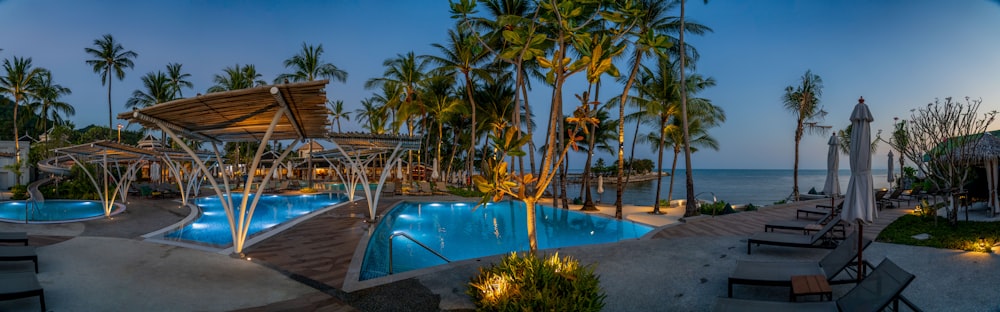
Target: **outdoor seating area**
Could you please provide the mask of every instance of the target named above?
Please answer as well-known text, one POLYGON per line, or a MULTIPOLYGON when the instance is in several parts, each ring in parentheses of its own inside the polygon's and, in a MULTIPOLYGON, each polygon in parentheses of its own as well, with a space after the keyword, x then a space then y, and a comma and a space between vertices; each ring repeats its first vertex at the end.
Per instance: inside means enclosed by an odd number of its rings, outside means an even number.
POLYGON ((45 312, 46 310, 44 291, 37 278, 38 268, 38 256, 34 246, 28 246, 27 232, 0 232, 0 243, 6 243, 23 244, 23 246, 16 246, 0 245, 0 263, 4 263, 0 268, 0 301, 10 300, 34 297, 39 297, 40 311, 45 312), (7 265, 12 262, 16 264, 28 261, 33 261, 34 272, 18 266, 7 265))

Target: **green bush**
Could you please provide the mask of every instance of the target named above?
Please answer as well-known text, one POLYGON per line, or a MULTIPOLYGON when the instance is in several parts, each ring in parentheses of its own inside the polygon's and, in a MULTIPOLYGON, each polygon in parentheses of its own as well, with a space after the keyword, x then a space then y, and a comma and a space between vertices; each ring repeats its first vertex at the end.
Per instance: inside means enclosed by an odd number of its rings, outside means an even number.
POLYGON ((704 215, 720 215, 727 214, 735 212, 729 203, 722 201, 709 204, 702 204, 700 207, 700 213, 704 215))
POLYGON ((745 206, 744 211, 757 211, 759 208, 753 204, 751 203, 749 203, 745 206))
POLYGON ((27 193, 27 188, 25 185, 17 184, 18 185, 14 185, 11 189, 12 194, 11 199, 16 200, 23 200, 28 198, 27 193))
POLYGON ((464 188, 447 186, 449 192, 455 195, 463 197, 476 197, 481 198, 485 195, 483 193, 477 190, 471 190, 464 188))
POLYGON ((480 268, 480 273, 471 280, 467 291, 480 311, 600 311, 604 305, 605 294, 600 289, 598 277, 590 266, 579 266, 579 262, 569 257, 560 258, 557 253, 543 260, 534 255, 512 253, 487 269, 480 268))

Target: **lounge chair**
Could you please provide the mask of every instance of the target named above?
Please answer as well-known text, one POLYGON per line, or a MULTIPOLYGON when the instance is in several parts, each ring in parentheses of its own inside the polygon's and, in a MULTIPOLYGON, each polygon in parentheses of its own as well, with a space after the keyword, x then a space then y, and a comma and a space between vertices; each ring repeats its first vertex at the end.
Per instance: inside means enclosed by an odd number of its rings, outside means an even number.
POLYGON ((382 191, 383 195, 393 195, 396 193, 396 189, 395 184, 394 182, 386 182, 383 186, 382 191))
MULTIPOLYGON (((728 280, 728 297, 733 297, 733 285, 738 284, 768 286, 791 286, 791 277, 798 275, 824 275, 830 284, 855 283, 857 278, 834 280, 837 276, 853 263, 856 264, 856 257, 858 252, 857 243, 857 233, 853 232, 845 240, 818 262, 806 261, 738 261, 736 268, 728 280)), ((863 239, 862 250, 871 244, 871 239, 863 239)))
POLYGON ((0 246, 0 261, 25 261, 30 260, 34 262, 34 267, 36 274, 38 271, 38 257, 34 246, 0 246))
MULTIPOLYGON (((816 221, 802 220, 790 220, 772 221, 764 224, 765 232, 772 232, 777 229, 782 230, 794 230, 801 231, 806 234, 820 230, 827 223, 839 217, 841 205, 836 209, 826 209, 827 213, 823 217, 816 221)), ((834 232, 840 233, 840 237, 844 237, 846 234, 846 227, 844 223, 840 223, 835 227, 834 232)))
POLYGON ((29 245, 28 244, 28 237, 26 232, 0 232, 0 242, 5 243, 21 243, 25 246, 29 245))
POLYGON ((803 215, 807 218, 812 218, 813 215, 821 215, 825 217, 829 215, 832 212, 838 213, 842 209, 843 205, 843 201, 835 206, 820 204, 817 205, 813 208, 800 208, 796 210, 796 219, 802 219, 803 215))
POLYGON ((897 189, 888 196, 889 197, 884 198, 880 197, 875 197, 880 200, 878 206, 879 210, 886 208, 901 207, 903 200, 909 205, 916 197, 912 190, 907 190, 897 189))
POLYGON ((818 231, 810 235, 770 232, 759 232, 752 235, 747 240, 747 253, 751 254, 751 244, 758 244, 758 246, 762 244, 792 247, 825 248, 832 246, 831 239, 826 237, 831 230, 841 222, 839 219, 827 223, 818 231))
POLYGON ((37 279, 36 274, 29 272, 4 272, 0 274, 0 300, 11 300, 38 296, 41 304, 41 311, 46 312, 44 296, 44 292, 37 279))
POLYGON ((443 182, 438 182, 434 184, 434 187, 433 194, 438 195, 449 195, 451 194, 447 187, 447 183, 443 182))
POLYGON ((425 181, 419 181, 418 184, 419 188, 419 192, 423 195, 432 195, 435 193, 434 192, 429 182, 425 181))
POLYGON ((813 302, 798 303, 794 302, 766 301, 726 298, 717 299, 714 311, 720 312, 737 311, 863 311, 881 311, 891 304, 894 311, 899 311, 900 300, 912 310, 922 311, 900 294, 911 283, 915 276, 902 269, 889 259, 885 259, 860 283, 842 297, 835 301, 813 302))

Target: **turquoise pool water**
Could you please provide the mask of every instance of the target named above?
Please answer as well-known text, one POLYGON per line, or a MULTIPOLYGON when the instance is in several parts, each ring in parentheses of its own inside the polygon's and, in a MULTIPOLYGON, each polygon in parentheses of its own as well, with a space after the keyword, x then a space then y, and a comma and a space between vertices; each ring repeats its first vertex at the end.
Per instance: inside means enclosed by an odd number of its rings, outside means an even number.
MULTIPOLYGON (((46 200, 41 202, 29 201, 8 201, 0 202, 0 221, 11 222, 24 223, 26 212, 28 217, 27 222, 48 223, 71 222, 104 217, 104 210, 100 201, 86 200, 46 200)), ((116 204, 111 213, 113 215, 119 213, 124 210, 124 206, 116 204)))
MULTIPOLYGON (((367 246, 359 280, 365 280, 386 276, 389 271, 389 237, 398 232, 407 234, 452 261, 463 260, 529 249, 525 225, 526 213, 523 202, 509 202, 493 203, 473 209, 476 203, 435 203, 403 202, 387 213, 375 229, 367 246)), ((619 221, 599 215, 536 205, 536 225, 538 248, 543 249, 612 242, 638 238, 650 231, 652 227, 628 221, 619 221)), ((397 273, 444 264, 445 261, 403 236, 396 236, 393 240, 393 272, 397 273)))
MULTIPOLYGON (((320 209, 345 201, 345 197, 329 194, 311 194, 307 195, 263 195, 256 208, 248 232, 248 238, 256 234, 320 209)), ((231 231, 226 214, 217 196, 196 198, 194 202, 201 210, 201 214, 197 219, 177 230, 163 234, 162 238, 166 240, 185 241, 209 245, 215 247, 225 247, 233 244, 231 231)), ((237 206, 242 198, 242 194, 233 194, 233 200, 237 206)), ((248 203, 253 200, 253 194, 251 194, 248 203)))

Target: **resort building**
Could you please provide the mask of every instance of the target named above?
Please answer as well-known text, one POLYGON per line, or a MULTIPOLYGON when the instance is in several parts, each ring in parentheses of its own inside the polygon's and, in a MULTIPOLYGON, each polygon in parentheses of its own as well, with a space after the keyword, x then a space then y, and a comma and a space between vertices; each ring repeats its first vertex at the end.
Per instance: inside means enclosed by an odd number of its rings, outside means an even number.
POLYGON ((23 160, 21 168, 21 173, 20 181, 17 180, 17 175, 8 167, 16 163, 17 156, 14 141, 0 141, 0 189, 7 190, 17 184, 21 184, 25 185, 31 181, 30 173, 28 163, 28 159, 31 141, 21 140, 20 158, 23 160))

